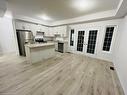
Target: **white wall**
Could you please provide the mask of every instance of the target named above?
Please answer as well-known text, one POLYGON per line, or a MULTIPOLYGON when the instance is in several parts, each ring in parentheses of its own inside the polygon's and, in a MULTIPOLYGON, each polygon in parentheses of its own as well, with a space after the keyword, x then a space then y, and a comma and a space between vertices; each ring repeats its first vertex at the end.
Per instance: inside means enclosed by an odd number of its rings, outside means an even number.
POLYGON ((115 40, 117 32, 117 27, 118 29, 119 24, 121 21, 121 19, 118 19, 116 20, 101 21, 97 22, 87 23, 72 25, 68 26, 72 29, 75 29, 74 40, 75 38, 74 42, 74 46, 70 46, 69 44, 69 51, 74 52, 72 53, 76 53, 77 46, 76 41, 77 43, 77 34, 78 30, 82 30, 81 29, 86 31, 88 29, 94 29, 94 27, 98 29, 99 29, 97 38, 96 53, 93 57, 109 61, 110 61, 114 60, 112 58, 113 54, 112 56, 112 49, 114 45, 115 40), (108 26, 112 25, 116 25, 116 29, 114 33, 113 39, 112 41, 111 50, 110 52, 106 52, 102 51, 103 44, 105 33, 106 26, 110 25, 108 26))
POLYGON ((116 43, 114 47, 113 58, 113 62, 117 70, 118 75, 124 90, 125 94, 126 95, 127 95, 127 15, 122 21, 120 26, 118 32, 116 43))
POLYGON ((1 18, 0 19, 0 54, 3 54, 7 53, 16 52, 17 48, 16 49, 16 44, 15 40, 13 27, 12 20, 11 18, 3 17, 1 18))

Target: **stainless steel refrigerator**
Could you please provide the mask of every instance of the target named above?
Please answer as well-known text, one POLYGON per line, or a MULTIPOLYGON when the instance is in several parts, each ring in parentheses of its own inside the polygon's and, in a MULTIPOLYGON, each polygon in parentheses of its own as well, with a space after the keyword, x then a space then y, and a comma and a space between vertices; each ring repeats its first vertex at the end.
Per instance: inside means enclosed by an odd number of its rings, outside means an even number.
POLYGON ((17 38, 18 46, 19 50, 19 54, 22 56, 26 56, 25 49, 25 44, 29 43, 33 43, 34 41, 33 33, 29 30, 16 30, 17 38))

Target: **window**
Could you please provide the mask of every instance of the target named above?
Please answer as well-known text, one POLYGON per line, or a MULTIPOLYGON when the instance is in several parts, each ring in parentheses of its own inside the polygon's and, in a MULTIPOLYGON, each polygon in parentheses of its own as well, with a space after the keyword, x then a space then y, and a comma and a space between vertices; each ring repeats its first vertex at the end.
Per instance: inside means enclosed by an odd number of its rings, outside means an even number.
POLYGON ((73 46, 74 44, 74 29, 71 30, 70 41, 70 46, 73 46))
POLYGON ((111 44, 114 30, 114 27, 107 27, 106 29, 105 40, 104 38, 103 50, 106 51, 110 51, 111 44))

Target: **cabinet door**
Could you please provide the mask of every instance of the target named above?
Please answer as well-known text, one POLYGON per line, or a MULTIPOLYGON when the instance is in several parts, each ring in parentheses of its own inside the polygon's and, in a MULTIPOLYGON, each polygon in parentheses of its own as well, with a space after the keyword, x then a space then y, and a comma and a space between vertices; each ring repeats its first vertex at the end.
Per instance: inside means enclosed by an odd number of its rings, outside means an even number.
POLYGON ((45 34, 43 35, 47 36, 50 36, 49 29, 49 27, 45 27, 45 34))
POLYGON ((41 25, 36 25, 37 30, 35 31, 43 31, 41 29, 41 25))
POLYGON ((31 30, 30 23, 22 22, 16 22, 15 27, 16 25, 16 29, 27 30, 31 30))
POLYGON ((58 27, 54 27, 53 30, 54 34, 58 34, 62 37, 66 37, 67 35, 66 31, 67 33, 67 27, 65 26, 60 26, 58 27))
POLYGON ((48 27, 44 26, 41 26, 41 31, 45 33, 43 34, 46 36, 50 35, 48 33, 48 27))
POLYGON ((48 31, 46 31, 46 36, 52 36, 50 37, 54 36, 54 32, 51 26, 50 28, 49 26, 48 31))
POLYGON ((58 34, 58 32, 57 27, 53 27, 52 30, 54 33, 54 34, 58 34))
POLYGON ((23 23, 22 25, 24 26, 22 27, 26 29, 24 30, 31 30, 30 27, 30 23, 23 23))
POLYGON ((49 32, 48 27, 45 27, 44 31, 45 29, 45 35, 48 36, 49 34, 48 35, 49 32))
POLYGON ((45 32, 45 26, 42 26, 40 27, 42 32, 45 32))
POLYGON ((15 22, 15 25, 16 29, 21 29, 21 30, 26 27, 23 27, 23 23, 21 22, 15 22))
POLYGON ((34 24, 30 24, 30 29, 33 33, 34 37, 36 34, 36 25, 34 24))
POLYGON ((67 33, 67 27, 66 26, 62 26, 60 29, 61 31, 61 35, 62 37, 66 37, 67 35, 66 31, 67 33))

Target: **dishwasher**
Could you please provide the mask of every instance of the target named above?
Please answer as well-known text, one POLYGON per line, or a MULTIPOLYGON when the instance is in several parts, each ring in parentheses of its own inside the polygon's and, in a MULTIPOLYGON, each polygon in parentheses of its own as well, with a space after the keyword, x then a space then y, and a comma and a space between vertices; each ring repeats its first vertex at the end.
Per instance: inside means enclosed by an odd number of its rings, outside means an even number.
POLYGON ((58 52, 59 52, 63 53, 64 51, 64 43, 58 42, 58 52))

